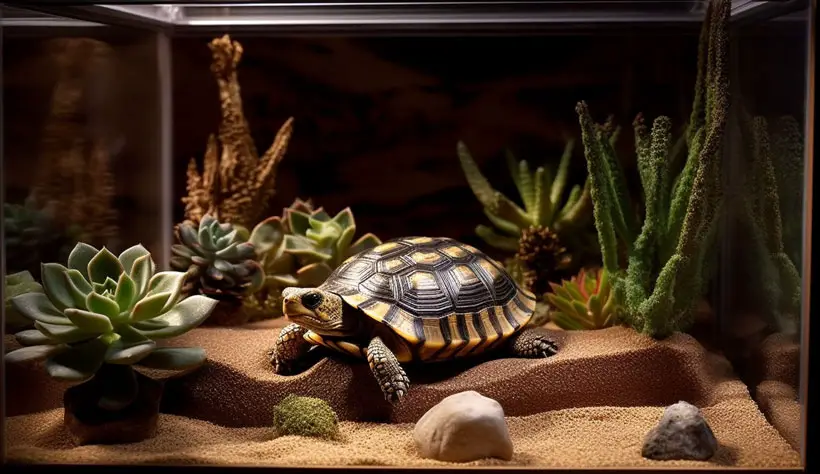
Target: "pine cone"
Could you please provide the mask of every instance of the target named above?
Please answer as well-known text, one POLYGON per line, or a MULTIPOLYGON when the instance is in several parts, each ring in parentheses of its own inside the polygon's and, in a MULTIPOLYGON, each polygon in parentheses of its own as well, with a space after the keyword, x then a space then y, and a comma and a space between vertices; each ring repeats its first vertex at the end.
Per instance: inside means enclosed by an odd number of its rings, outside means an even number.
POLYGON ((571 256, 561 244, 557 235, 547 227, 532 226, 522 231, 517 256, 524 269, 524 280, 526 287, 537 295, 543 294, 549 290, 549 282, 559 282, 572 261, 571 256))

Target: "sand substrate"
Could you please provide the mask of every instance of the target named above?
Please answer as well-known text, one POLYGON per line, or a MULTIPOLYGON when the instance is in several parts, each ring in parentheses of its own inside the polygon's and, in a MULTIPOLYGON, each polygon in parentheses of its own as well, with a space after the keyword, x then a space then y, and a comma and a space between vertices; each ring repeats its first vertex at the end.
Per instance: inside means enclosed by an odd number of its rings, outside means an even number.
POLYGON ((802 434, 802 407, 799 401, 797 389, 800 385, 799 377, 800 357, 800 344, 789 336, 782 334, 772 334, 762 342, 757 359, 755 363, 759 371, 757 377, 759 381, 754 395, 767 419, 773 424, 794 449, 800 449, 802 434))
MULTIPOLYGON (((384 401, 365 363, 332 357, 324 359, 303 373, 285 378, 272 373, 267 354, 280 324, 267 322, 239 328, 200 328, 174 341, 174 345, 205 347, 209 356, 208 364, 195 373, 168 382, 158 436, 133 445, 73 447, 67 444, 58 396, 47 392, 58 390, 57 384, 22 387, 16 384, 11 390, 36 393, 53 406, 39 406, 40 413, 10 417, 7 428, 8 452, 10 461, 86 463, 183 463, 297 465, 446 465, 419 458, 412 443, 412 423, 444 397, 465 390, 475 390, 500 402, 507 414, 516 455, 509 464, 563 467, 701 466, 800 467, 799 455, 768 422, 724 358, 708 353, 691 336, 678 334, 660 343, 622 327, 587 332, 552 332, 561 349, 557 355, 544 360, 497 359, 408 370, 413 386, 404 401, 393 409, 384 401), (660 418, 664 406, 683 399, 702 408, 722 447, 710 462, 652 462, 639 456, 644 435, 660 418), (327 441, 294 437, 275 438, 270 426, 272 406, 291 393, 325 398, 343 420, 339 440, 327 441)), ((476 464, 505 464, 488 460, 476 464)))

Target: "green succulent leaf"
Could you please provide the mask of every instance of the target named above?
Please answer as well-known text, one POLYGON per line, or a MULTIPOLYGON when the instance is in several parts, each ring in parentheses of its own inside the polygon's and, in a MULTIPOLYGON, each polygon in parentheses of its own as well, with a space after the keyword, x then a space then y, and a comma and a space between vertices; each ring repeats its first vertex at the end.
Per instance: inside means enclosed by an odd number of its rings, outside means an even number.
MULTIPOLYGON (((83 329, 73 325, 69 326, 44 323, 36 321, 34 325, 36 329, 43 333, 47 337, 52 340, 62 343, 69 344, 87 340, 98 335, 98 333, 89 332, 83 329)), ((76 309, 72 311, 78 311, 76 309)))
POLYGON ((286 235, 284 242, 284 250, 290 254, 306 258, 313 261, 326 261, 331 259, 332 255, 325 249, 319 249, 315 248, 311 241, 305 237, 293 235, 286 235))
POLYGON ((47 263, 41 265, 42 280, 45 293, 58 310, 62 310, 75 307, 75 303, 71 293, 68 288, 65 275, 68 270, 66 267, 56 263, 47 263))
POLYGON ((56 342, 40 331, 36 329, 28 329, 30 330, 19 331, 15 336, 15 340, 22 345, 26 346, 43 345, 49 345, 56 342))
POLYGON ((562 312, 566 314, 573 314, 575 311, 572 304, 567 300, 561 297, 554 294, 547 294, 547 298, 550 304, 558 309, 562 312))
POLYGON ((10 274, 5 276, 5 284, 8 286, 14 286, 19 285, 25 283, 36 283, 36 281, 29 271, 22 271, 16 273, 10 274))
POLYGON ((350 227, 356 228, 354 216, 351 209, 347 207, 340 212, 331 220, 335 223, 342 229, 346 229, 350 227))
MULTIPOLYGON (((95 312, 76 309, 69 309, 65 311, 66 316, 81 330, 89 334, 101 334, 113 331, 113 326, 107 314, 100 312, 95 312)), ((112 301, 94 293, 90 293, 89 299, 96 297, 102 300, 106 300, 112 303, 112 301)), ((89 304, 89 307, 102 306, 99 299, 92 304, 89 304)))
POLYGON ((116 281, 124 270, 122 265, 119 259, 104 246, 90 261, 88 265, 88 271, 91 281, 97 283, 105 282, 109 278, 116 281))
POLYGON ((565 330, 583 330, 587 329, 585 325, 580 321, 560 311, 555 311, 551 313, 551 318, 553 322, 561 328, 565 330))
POLYGON ((34 321, 57 325, 71 325, 71 321, 67 318, 54 306, 46 295, 42 293, 28 293, 12 298, 11 303, 14 308, 24 316, 34 321))
POLYGON ((238 233, 236 230, 232 230, 232 231, 216 240, 216 244, 217 248, 220 248, 235 242, 239 241, 238 237, 238 233))
POLYGON ((181 242, 187 247, 191 247, 198 244, 198 239, 197 232, 193 226, 183 223, 178 226, 178 229, 181 242))
POLYGON ((80 270, 71 269, 63 274, 66 286, 74 302, 74 308, 86 309, 86 301, 87 295, 93 291, 92 286, 88 283, 80 270))
POLYGON ((99 339, 93 339, 93 340, 73 346, 50 357, 46 360, 45 367, 50 376, 58 380, 74 382, 83 382, 91 379, 96 372, 102 365, 107 346, 104 342, 99 339))
POLYGON ((154 350, 148 357, 141 360, 139 365, 147 368, 165 370, 188 370, 202 365, 206 359, 206 354, 204 349, 200 348, 162 348, 154 350))
POLYGON ((310 218, 316 221, 323 222, 327 222, 332 220, 330 216, 324 209, 320 207, 314 211, 310 214, 310 218))
POLYGON ((214 253, 215 257, 221 259, 232 261, 239 259, 241 254, 238 247, 239 243, 234 242, 226 247, 219 250, 214 253))
POLYGON ((115 301, 120 311, 126 311, 130 309, 137 296, 137 286, 133 279, 126 273, 120 275, 115 294, 115 301))
MULTIPOLYGON (((177 257, 181 257, 181 262, 186 262, 192 258, 195 254, 194 250, 190 248, 180 244, 175 244, 171 246, 172 255, 177 257)), ((183 264, 183 266, 187 266, 187 264, 183 264)))
POLYGON ((149 254, 137 258, 134 262, 132 271, 130 276, 136 284, 138 297, 142 297, 148 289, 148 285, 150 280, 154 274, 156 269, 155 265, 149 254))
POLYGON ((91 279, 88 272, 88 265, 93 257, 98 254, 99 250, 92 246, 85 243, 80 242, 75 245, 68 258, 68 268, 80 271, 83 276, 87 279, 91 279))
POLYGON ((156 343, 141 334, 133 328, 129 328, 123 332, 123 337, 112 343, 109 347, 105 355, 105 362, 113 364, 133 364, 137 363, 150 354, 156 347, 156 343))
POLYGON ((208 221, 204 218, 203 218, 200 223, 199 229, 198 230, 197 241, 205 250, 212 251, 216 250, 213 240, 214 237, 212 231, 211 224, 216 224, 216 220, 208 221))
MULTIPOLYGON (((506 220, 496 215, 488 209, 484 208, 484 213, 494 226, 495 226, 501 231, 512 236, 520 236, 522 229, 520 226, 512 222, 506 220)), ((516 250, 518 244, 516 240, 516 250)))
POLYGON ((255 227, 248 241, 253 244, 258 255, 263 255, 280 246, 284 238, 286 232, 283 224, 281 220, 278 216, 274 216, 263 221, 255 227))
POLYGON ((131 327, 136 330, 143 331, 143 330, 147 331, 156 329, 160 329, 168 326, 170 324, 166 321, 151 319, 153 320, 148 320, 136 322, 132 322, 131 327))
POLYGON ((470 187, 476 197, 483 206, 489 208, 493 206, 496 199, 496 192, 484 175, 481 172, 477 164, 474 160, 467 147, 463 142, 459 141, 457 145, 457 152, 461 166, 470 187))
POLYGON ((120 309, 116 301, 108 297, 95 293, 90 293, 87 297, 86 302, 86 306, 90 312, 103 316, 109 319, 116 320, 120 313, 120 309))
POLYGON ((119 255, 118 259, 121 263, 123 270, 127 272, 133 276, 134 264, 139 258, 150 254, 150 252, 141 245, 135 245, 125 250, 119 255))
POLYGON ((174 337, 184 333, 198 326, 207 319, 217 304, 217 300, 200 295, 195 295, 187 298, 176 305, 168 311, 156 318, 156 319, 167 322, 168 326, 162 328, 149 330, 139 330, 143 335, 152 339, 158 339, 174 337))
POLYGON ((290 286, 297 286, 308 287, 317 286, 324 282, 332 272, 332 270, 325 262, 318 262, 303 267, 298 270, 296 274, 296 281, 290 286))
POLYGON ((293 210, 288 212, 288 224, 292 234, 298 236, 305 236, 307 231, 310 227, 310 216, 305 213, 293 210))
POLYGON ((142 321, 155 318, 161 313, 167 302, 171 299, 172 293, 170 292, 164 292, 162 293, 157 293, 147 296, 136 303, 131 313, 130 321, 142 321))
POLYGON ((361 252, 374 248, 383 242, 375 235, 371 233, 367 233, 361 237, 349 247, 347 252, 343 257, 348 258, 361 252))
POLYGON ((149 282, 149 290, 146 296, 152 296, 158 294, 170 293, 170 296, 160 312, 164 312, 177 302, 181 294, 183 286, 187 277, 187 273, 169 271, 156 273, 149 282))
POLYGON ((356 227, 347 227, 342 233, 336 243, 336 265, 340 264, 347 252, 351 243, 352 243, 356 231, 356 227))
POLYGON ((5 355, 4 360, 7 363, 20 363, 32 361, 41 360, 54 355, 66 349, 66 347, 61 345, 31 345, 33 346, 24 347, 10 352, 5 355))

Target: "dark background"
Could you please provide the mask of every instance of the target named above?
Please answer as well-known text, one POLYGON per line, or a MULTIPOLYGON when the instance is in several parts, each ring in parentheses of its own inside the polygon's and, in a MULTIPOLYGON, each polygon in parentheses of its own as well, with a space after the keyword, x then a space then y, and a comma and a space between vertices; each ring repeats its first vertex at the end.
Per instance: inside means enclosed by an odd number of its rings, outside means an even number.
MULTIPOLYGON (((698 27, 690 29, 632 29, 548 35, 367 37, 250 37, 234 35, 245 51, 239 70, 245 114, 260 153, 268 148, 281 124, 293 115, 296 127, 280 172, 270 214, 277 214, 296 197, 310 198, 333 213, 351 205, 361 232, 373 232, 385 239, 409 234, 447 235, 475 244, 474 226, 487 220, 468 186, 456 156, 456 141, 464 140, 482 169, 498 189, 519 200, 503 160, 505 146, 533 165, 556 166, 567 137, 577 138, 570 180, 581 184, 586 168, 574 105, 585 99, 598 122, 613 114, 623 130, 618 148, 630 179, 636 183, 631 122, 639 111, 650 121, 662 113, 680 127, 690 112, 695 76, 698 27)), ((158 228, 159 135, 156 119, 160 107, 154 39, 121 29, 99 28, 96 34, 115 49, 115 74, 111 76, 107 123, 126 144, 113 161, 123 246, 141 241, 151 248, 166 229, 158 228)), ((49 38, 6 35, 3 46, 5 163, 3 171, 8 201, 20 201, 27 193, 37 160, 55 74, 47 49, 49 38)), ((791 113, 803 121, 805 35, 793 25, 746 28, 737 38, 734 59, 746 102, 754 112, 772 115, 791 113)), ((217 131, 220 115, 217 85, 210 71, 209 37, 175 37, 172 42, 173 82, 174 220, 182 220, 186 165, 192 156, 201 162, 208 135, 217 131)))

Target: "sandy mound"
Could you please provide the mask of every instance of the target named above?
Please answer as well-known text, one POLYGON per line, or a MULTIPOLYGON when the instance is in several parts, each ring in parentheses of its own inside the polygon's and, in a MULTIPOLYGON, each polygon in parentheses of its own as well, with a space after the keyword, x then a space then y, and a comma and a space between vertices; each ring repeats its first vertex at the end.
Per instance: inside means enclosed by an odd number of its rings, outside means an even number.
MULTIPOLYGON (((598 331, 552 332, 560 347, 559 353, 551 358, 538 360, 505 358, 413 367, 408 370, 412 385, 409 394, 399 406, 393 408, 385 401, 366 363, 334 355, 321 361, 303 373, 292 376, 279 376, 272 371, 267 354, 283 322, 259 323, 239 328, 199 328, 174 340, 174 345, 204 347, 209 357, 207 365, 186 377, 168 381, 162 412, 234 427, 269 426, 273 406, 290 393, 322 398, 332 406, 342 420, 367 421, 415 422, 430 408, 446 396, 469 389, 498 400, 509 416, 525 416, 552 410, 599 406, 662 406, 685 400, 698 406, 707 406, 729 398, 748 398, 748 391, 742 383, 733 379, 728 362, 707 352, 690 335, 678 334, 659 342, 621 326, 598 331), (716 387, 721 380, 732 381, 716 387)), ((41 377, 43 385, 27 381, 25 387, 38 386, 43 404, 36 409, 60 408, 63 386, 49 381, 42 370, 29 371, 28 378, 41 377)), ((11 415, 34 411, 31 398, 18 394, 10 399, 11 415), (14 405, 17 398, 24 398, 27 410, 14 405)))
MULTIPOLYGON (((62 425, 61 386, 32 370, 24 384, 15 379, 11 401, 37 398, 54 409, 10 418, 6 426, 10 461, 76 463, 149 463, 303 465, 446 465, 419 458, 412 443, 412 423, 443 397, 470 388, 499 401, 507 413, 516 453, 511 465, 537 465, 541 467, 649 467, 659 465, 639 456, 644 434, 660 419, 664 406, 683 399, 701 407, 722 445, 716 457, 708 463, 670 461, 662 466, 690 466, 799 467, 799 455, 764 418, 743 384, 733 376, 726 359, 708 353, 690 336, 679 334, 660 343, 622 327, 586 332, 553 332, 562 349, 557 356, 544 360, 500 359, 414 368, 409 373, 414 384, 403 404, 392 409, 384 401, 365 363, 332 357, 323 360, 304 373, 288 377, 273 374, 266 356, 281 323, 268 322, 240 328, 200 328, 175 341, 175 345, 200 345, 208 351, 209 363, 196 373, 168 382, 158 437, 140 443, 115 446, 71 446, 62 425), (275 440, 270 426, 272 406, 290 393, 324 397, 345 421, 341 425, 341 438, 335 442, 284 436, 275 440), (361 422, 375 420, 395 422, 391 424, 361 422), (35 387, 39 397, 30 397, 35 387)), ((17 412, 37 406, 30 401, 12 408, 17 412)), ((493 459, 474 464, 506 464, 493 459)))
POLYGON ((757 383, 754 394, 763 412, 769 421, 791 445, 794 449, 799 450, 802 436, 802 409, 798 396, 800 360, 800 346, 798 342, 786 335, 777 333, 769 336, 762 342, 755 363, 759 371, 755 374, 757 383))
MULTIPOLYGON (((270 428, 229 428, 171 415, 161 416, 157 438, 130 445, 73 447, 68 444, 61 420, 61 410, 51 410, 37 414, 11 418, 8 423, 9 460, 27 462, 90 463, 122 463, 335 466, 345 465, 444 466, 449 464, 418 458, 412 439, 412 424, 341 423, 339 440, 328 441, 290 436, 275 439, 270 428)), ((508 421, 515 447, 513 461, 483 460, 466 465, 516 465, 546 467, 728 467, 799 467, 800 458, 767 422, 750 400, 734 399, 704 409, 704 413, 721 444, 716 456, 708 462, 658 462, 641 458, 640 451, 643 435, 658 421, 663 408, 651 407, 620 408, 601 407, 561 410, 525 417, 509 417, 508 421)))
POLYGON ((273 374, 267 354, 277 334, 276 323, 264 323, 245 328, 202 328, 177 340, 179 345, 200 345, 208 351, 210 364, 190 376, 169 383, 164 411, 227 426, 268 426, 272 407, 289 393, 318 397, 327 400, 343 420, 368 421, 415 422, 430 408, 444 397, 470 388, 499 401, 509 416, 523 416, 559 409, 598 406, 659 406, 685 400, 702 407, 733 397, 749 397, 746 387, 738 381, 715 388, 716 383, 729 375, 728 363, 722 359, 713 360, 692 337, 680 334, 660 343, 626 328, 616 327, 600 331, 578 332, 555 331, 554 336, 562 349, 556 356, 539 360, 506 358, 414 367, 408 370, 412 385, 409 394, 398 407, 389 407, 365 363, 334 356, 323 360, 301 374, 286 377, 273 374))

